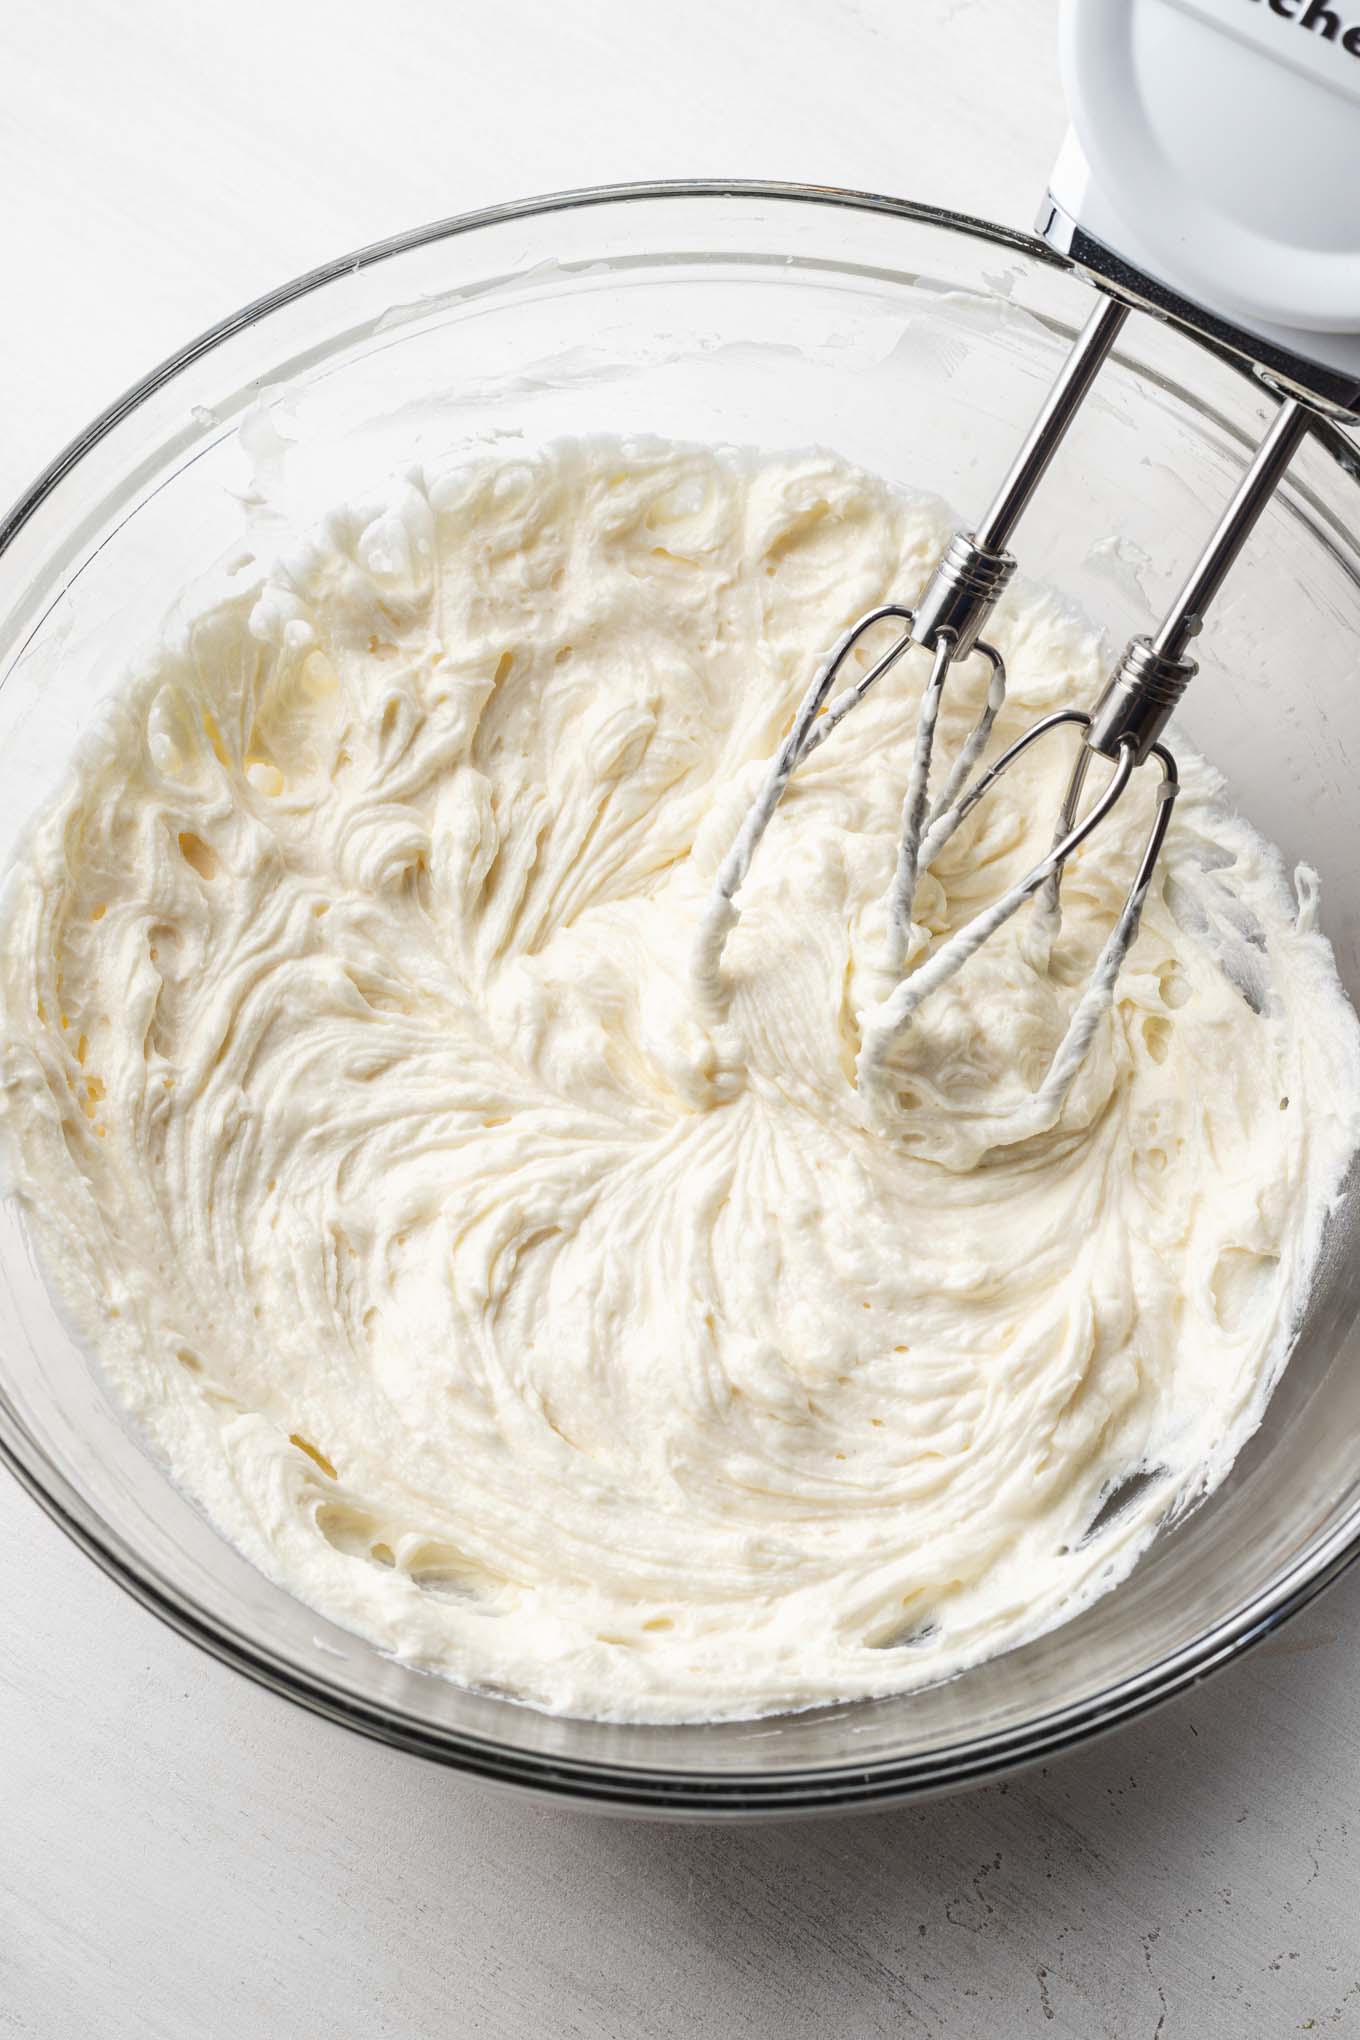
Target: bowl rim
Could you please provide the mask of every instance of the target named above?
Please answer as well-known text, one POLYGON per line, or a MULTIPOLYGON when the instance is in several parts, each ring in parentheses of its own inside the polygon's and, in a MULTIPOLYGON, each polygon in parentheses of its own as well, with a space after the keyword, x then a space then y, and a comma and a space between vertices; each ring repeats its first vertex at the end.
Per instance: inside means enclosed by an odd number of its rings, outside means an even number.
MULTIPOLYGON (((402 1709, 361 1698, 254 1642, 141 1564, 58 1469, 0 1390, 0 1461, 73 1542, 129 1594, 192 1643, 267 1689, 323 1718, 465 1774, 560 1802, 645 1815, 715 1819, 852 1811, 928 1797, 1050 1758, 1163 1703, 1227 1664, 1296 1613, 1360 1557, 1360 1504, 1268 1587, 1214 1623, 1195 1640, 1102 1692, 1014 1727, 911 1756, 764 1773, 733 1770, 676 1772, 656 1766, 545 1755, 421 1719, 402 1709)), ((494 226, 557 212, 670 199, 743 199, 854 210, 933 226, 1021 254, 1038 265, 1077 276, 1075 265, 1032 235, 973 215, 882 194, 794 182, 710 178, 616 183, 531 196, 430 222, 329 260, 283 283, 204 330, 116 398, 54 457, 0 520, 0 557, 66 476, 120 423, 194 362, 279 309, 341 278, 412 250, 494 226)), ((1360 481, 1355 444, 1334 420, 1318 416, 1313 432, 1352 481, 1360 481)), ((1195 343, 1251 382, 1250 369, 1230 350, 1205 339, 1195 343)))

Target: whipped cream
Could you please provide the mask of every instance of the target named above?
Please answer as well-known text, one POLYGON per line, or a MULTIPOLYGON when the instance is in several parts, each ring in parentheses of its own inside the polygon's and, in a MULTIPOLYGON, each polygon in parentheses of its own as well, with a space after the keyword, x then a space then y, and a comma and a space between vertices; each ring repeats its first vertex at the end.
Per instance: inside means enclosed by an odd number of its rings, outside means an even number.
MULTIPOLYGON (((886 905, 925 655, 909 655, 798 773, 745 884, 717 1001, 696 996, 690 961, 715 874, 821 651, 863 609, 918 593, 951 521, 834 459, 589 442, 401 485, 337 514, 282 562, 226 582, 143 663, 32 838, 10 897, 2 974, 4 1124, 47 1264, 114 1387, 174 1477, 254 1563, 308 1604, 408 1661, 557 1710, 644 1720, 748 1715, 933 1682, 1063 1620, 1124 1573, 1160 1522, 1214 1486, 1259 1418, 1303 1304, 1324 1218, 1360 1132, 1360 1032, 1310 911, 1299 915, 1275 853, 1228 809, 1216 774, 1181 748, 1184 787, 1135 947, 1056 1125, 1013 1139, 1125 891, 1155 791, 1145 774, 1065 877, 1062 932, 1051 951, 1022 913, 926 1006, 893 1051, 894 1113, 868 1123, 853 1081, 862 1015, 888 994, 886 905), (1137 1469, 1153 1476, 1092 1535, 1103 1502, 1137 1469)), ((911 956, 994 898, 1046 848, 1071 749, 1040 745, 944 848, 917 890, 911 956)), ((997 747, 1037 712, 1094 696, 1097 644, 1055 596, 1020 589, 992 626, 1012 682, 997 747)), ((979 659, 951 676, 939 727, 942 759, 969 729, 988 677, 979 659)))

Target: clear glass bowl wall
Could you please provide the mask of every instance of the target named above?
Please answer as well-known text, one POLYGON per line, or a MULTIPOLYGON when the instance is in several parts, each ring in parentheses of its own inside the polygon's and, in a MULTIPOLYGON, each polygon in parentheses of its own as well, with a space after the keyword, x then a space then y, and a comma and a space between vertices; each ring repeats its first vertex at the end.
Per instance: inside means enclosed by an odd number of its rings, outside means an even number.
MULTIPOLYGON (((178 595, 242 544, 241 493, 263 464, 302 517, 418 461, 434 469, 479 448, 586 432, 638 432, 785 447, 821 444, 978 515, 1090 303, 1089 290, 1021 236, 903 205, 828 192, 725 187, 598 193, 446 224, 336 263, 232 319, 132 391, 41 479, 4 529, 0 592, 0 867, 132 658, 178 595)), ((604 1806, 713 1816, 869 1804, 964 1782, 1111 1724, 1228 1658, 1342 1567, 1360 1540, 1360 1262, 1344 1204, 1297 1351, 1260 1432, 1213 1500, 1160 1541, 1125 1585, 1062 1629, 927 1693, 753 1723, 655 1729, 553 1719, 397 1665, 277 1590, 220 1539, 130 1434, 48 1298, 13 1197, 0 1204, 0 1449, 52 1513, 127 1588, 225 1660, 332 1718, 472 1772, 604 1806)), ((1360 674, 1360 487, 1345 436, 1331 429, 1304 450, 1217 608, 1182 724, 1228 775, 1241 808, 1285 850, 1320 868, 1325 923, 1353 997, 1360 994, 1360 674)), ((1159 613, 1239 475, 1271 400, 1236 370, 1146 318, 1134 319, 1020 532, 1021 563, 1072 593, 1117 643, 1159 613)))

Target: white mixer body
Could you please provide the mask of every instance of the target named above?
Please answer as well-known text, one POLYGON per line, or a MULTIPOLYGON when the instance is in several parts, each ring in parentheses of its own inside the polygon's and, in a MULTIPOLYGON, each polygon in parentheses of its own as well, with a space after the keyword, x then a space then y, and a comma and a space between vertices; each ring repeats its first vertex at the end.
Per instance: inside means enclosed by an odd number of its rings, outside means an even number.
POLYGON ((1038 224, 1046 239, 1108 285, 1248 357, 1278 383, 1334 410, 1360 414, 1360 0, 1063 0, 1060 55, 1071 123, 1038 224))

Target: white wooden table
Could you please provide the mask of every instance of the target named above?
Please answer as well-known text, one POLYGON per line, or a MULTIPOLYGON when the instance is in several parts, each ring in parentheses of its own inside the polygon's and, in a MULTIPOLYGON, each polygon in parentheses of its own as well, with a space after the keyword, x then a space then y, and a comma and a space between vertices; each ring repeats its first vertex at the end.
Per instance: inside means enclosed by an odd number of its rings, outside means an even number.
MULTIPOLYGON (((607 1821, 495 1796, 310 1719, 194 1652, 107 1582, 9 1481, 0 1482, 0 2036, 39 2040, 408 2040, 447 2035, 564 2040, 905 2035, 1233 2040, 1360 2031, 1360 1569, 1267 1646, 1187 1700, 1056 1767, 950 1802, 854 1822, 711 1832, 607 1821)), ((903 192, 1028 225, 1061 129, 1049 0, 531 0, 241 1, 208 10, 169 0, 8 0, 0 49, 0 177, 5 309, 0 325, 0 496, 8 498, 98 407, 187 336, 294 271, 412 223, 513 195, 597 181, 694 174, 806 179, 903 192)))

